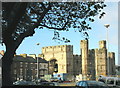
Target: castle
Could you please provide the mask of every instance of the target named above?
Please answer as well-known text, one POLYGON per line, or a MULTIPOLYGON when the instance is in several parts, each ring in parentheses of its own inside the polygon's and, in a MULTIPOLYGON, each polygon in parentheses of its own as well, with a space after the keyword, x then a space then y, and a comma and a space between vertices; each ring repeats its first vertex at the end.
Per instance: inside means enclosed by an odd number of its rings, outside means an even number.
POLYGON ((80 43, 80 48, 81 54, 79 55, 74 55, 73 52, 73 45, 65 45, 53 46, 43 47, 42 50, 42 54, 38 56, 40 56, 42 55, 45 60, 49 61, 49 74, 53 74, 54 72, 61 73, 66 73, 71 74, 75 76, 81 74, 82 74, 83 81, 84 80, 95 80, 101 75, 105 75, 103 76, 110 75, 115 75, 115 53, 113 52, 108 52, 107 53, 106 42, 105 40, 99 41, 99 48, 97 49, 92 49, 90 50, 88 46, 89 46, 89 41, 87 40, 81 40, 80 43))

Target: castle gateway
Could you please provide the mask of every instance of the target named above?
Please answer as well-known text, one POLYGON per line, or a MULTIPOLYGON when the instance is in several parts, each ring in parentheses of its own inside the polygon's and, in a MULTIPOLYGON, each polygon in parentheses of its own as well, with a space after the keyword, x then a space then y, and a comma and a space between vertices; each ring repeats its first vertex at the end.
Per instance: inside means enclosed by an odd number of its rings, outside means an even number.
POLYGON ((71 45, 62 45, 58 46, 53 46, 43 47, 42 50, 42 54, 43 54, 45 59, 48 61, 49 61, 49 73, 52 74, 56 69, 58 72, 59 73, 66 73, 73 74, 73 46, 71 45))

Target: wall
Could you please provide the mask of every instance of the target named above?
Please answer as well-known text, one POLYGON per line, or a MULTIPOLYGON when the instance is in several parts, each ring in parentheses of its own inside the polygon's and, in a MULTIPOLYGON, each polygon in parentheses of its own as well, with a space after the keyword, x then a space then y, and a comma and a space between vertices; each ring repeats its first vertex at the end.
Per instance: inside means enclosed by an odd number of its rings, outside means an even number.
MULTIPOLYGON (((48 61, 56 60, 56 62, 54 63, 58 64, 58 73, 68 73, 73 74, 73 46, 69 45, 61 45, 59 46, 53 46, 43 47, 42 50, 42 54, 44 55, 44 59, 48 61)), ((55 69, 51 67, 49 63, 49 67, 52 68, 52 69, 49 69, 50 74, 52 74, 54 70, 51 70, 53 69, 55 69)))

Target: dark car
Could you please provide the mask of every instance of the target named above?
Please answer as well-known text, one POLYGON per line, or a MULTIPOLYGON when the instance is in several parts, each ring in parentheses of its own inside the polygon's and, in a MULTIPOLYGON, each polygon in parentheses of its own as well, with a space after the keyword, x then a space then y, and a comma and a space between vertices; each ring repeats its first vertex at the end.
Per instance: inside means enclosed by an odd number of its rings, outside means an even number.
POLYGON ((90 88, 109 88, 105 83, 97 81, 80 81, 76 83, 76 87, 79 88, 79 87, 90 88))
POLYGON ((40 83, 39 84, 39 85, 46 86, 58 86, 58 83, 56 82, 42 82, 40 83))

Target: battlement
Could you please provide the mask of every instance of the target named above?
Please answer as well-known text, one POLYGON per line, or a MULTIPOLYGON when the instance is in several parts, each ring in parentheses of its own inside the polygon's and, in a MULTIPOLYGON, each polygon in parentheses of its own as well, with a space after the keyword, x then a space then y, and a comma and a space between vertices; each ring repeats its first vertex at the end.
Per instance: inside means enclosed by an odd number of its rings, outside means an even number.
POLYGON ((94 52, 96 50, 94 49, 89 49, 89 51, 94 52))
POLYGON ((81 42, 88 42, 88 40, 81 40, 81 42))
POLYGON ((45 52, 54 52, 67 51, 73 51, 73 45, 60 45, 56 46, 51 46, 43 47, 42 50, 43 54, 45 52))
POLYGON ((57 48, 69 47, 73 47, 73 45, 59 45, 57 46, 50 46, 42 47, 42 49, 46 49, 57 48))
POLYGON ((101 40, 103 41, 99 41, 99 48, 101 49, 102 48, 106 48, 106 40, 101 40))
POLYGON ((111 58, 114 58, 115 57, 115 53, 113 52, 108 52, 108 56, 111 58))

